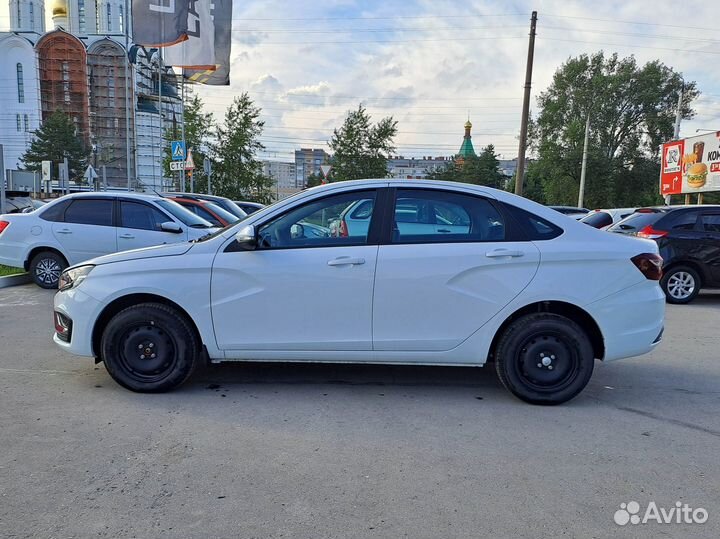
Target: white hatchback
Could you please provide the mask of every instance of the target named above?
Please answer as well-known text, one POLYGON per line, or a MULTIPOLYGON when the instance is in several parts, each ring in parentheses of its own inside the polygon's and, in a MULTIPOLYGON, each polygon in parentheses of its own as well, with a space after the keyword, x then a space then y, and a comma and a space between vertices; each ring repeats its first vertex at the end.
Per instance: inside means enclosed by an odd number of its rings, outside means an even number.
POLYGON ((201 361, 301 361, 480 366, 492 361, 502 382, 516 396, 531 403, 554 404, 570 400, 585 387, 592 373, 595 358, 609 360, 644 354, 661 342, 665 303, 659 284, 661 262, 655 242, 600 232, 528 200, 500 191, 466 184, 407 180, 363 180, 331 184, 307 190, 252 214, 244 221, 192 244, 170 245, 98 258, 65 270, 55 300, 55 343, 69 352, 102 360, 111 376, 124 387, 141 392, 168 391, 185 381, 201 361), (327 230, 352 208, 364 205, 369 211, 368 227, 348 227, 345 234, 315 235, 314 226, 327 230), (454 221, 454 228, 443 231, 447 224, 406 228, 401 225, 409 210, 454 221))
POLYGON ((174 202, 159 196, 128 193, 102 193, 74 193, 60 198, 31 213, 0 216, 0 264, 22 268, 29 271, 35 283, 44 288, 56 288, 60 274, 67 267, 95 257, 126 250, 196 239, 216 230, 211 224, 174 202))

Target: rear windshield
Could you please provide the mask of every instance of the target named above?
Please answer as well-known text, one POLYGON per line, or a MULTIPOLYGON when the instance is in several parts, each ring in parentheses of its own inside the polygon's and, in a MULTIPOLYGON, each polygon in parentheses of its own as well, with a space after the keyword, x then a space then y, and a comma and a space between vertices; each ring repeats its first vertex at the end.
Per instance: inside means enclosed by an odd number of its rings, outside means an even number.
POLYGON ((608 213, 602 211, 594 212, 582 218, 580 221, 596 228, 601 228, 612 224, 613 220, 611 216, 608 213))
POLYGON ((662 218, 666 214, 663 212, 644 212, 638 213, 636 212, 607 229, 612 232, 631 233, 636 233, 647 226, 655 223, 662 218))

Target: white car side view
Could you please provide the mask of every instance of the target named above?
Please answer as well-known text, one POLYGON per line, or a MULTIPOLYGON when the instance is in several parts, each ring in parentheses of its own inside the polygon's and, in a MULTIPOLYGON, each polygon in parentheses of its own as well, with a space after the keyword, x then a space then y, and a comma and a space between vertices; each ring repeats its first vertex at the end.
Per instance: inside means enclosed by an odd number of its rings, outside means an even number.
POLYGON ((22 268, 29 272, 35 283, 44 288, 56 288, 61 273, 66 267, 100 256, 121 251, 196 239, 216 230, 211 224, 174 202, 159 196, 122 193, 92 192, 66 195, 31 213, 0 216, 0 264, 22 268))
POLYGON ((186 381, 200 361, 295 361, 480 366, 492 361, 502 383, 517 397, 535 404, 557 404, 575 397, 588 384, 596 358, 606 361, 648 353, 661 341, 666 301, 658 283, 662 261, 655 242, 601 232, 528 200, 497 190, 467 184, 404 180, 360 180, 315 187, 253 213, 244 221, 199 241, 101 257, 65 270, 54 302, 55 342, 66 351, 103 361, 113 380, 136 392, 167 391, 186 381), (368 227, 348 227, 344 235, 306 234, 308 225, 329 230, 349 208, 358 207, 372 199, 368 227), (433 226, 405 229, 399 225, 410 207, 436 218, 433 226), (453 224, 437 224, 438 214, 453 224))

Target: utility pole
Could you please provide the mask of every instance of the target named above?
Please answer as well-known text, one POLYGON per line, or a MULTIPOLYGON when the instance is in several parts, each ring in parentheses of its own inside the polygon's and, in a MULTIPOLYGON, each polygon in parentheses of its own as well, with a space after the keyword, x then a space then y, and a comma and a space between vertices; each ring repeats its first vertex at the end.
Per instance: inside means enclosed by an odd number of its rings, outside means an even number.
POLYGON ((519 146, 518 155, 518 162, 515 185, 515 193, 522 196, 525 162, 525 158, 527 139, 527 135, 532 74, 537 17, 537 12, 533 11, 531 17, 530 33, 529 40, 523 103, 519 146))
MULTIPOLYGON (((680 135, 680 127, 682 116, 682 104, 684 89, 684 82, 681 86, 679 93, 676 115, 674 130, 673 140, 678 140, 680 135)), ((665 198, 665 202, 668 206, 671 201, 671 195, 667 195, 665 198)), ((685 203, 689 205, 690 199, 689 194, 686 194, 685 199, 685 203)))
POLYGON ((584 201, 584 194, 586 178, 586 174, 588 150, 589 141, 590 123, 590 112, 588 109, 587 115, 585 131, 583 152, 581 170, 580 187, 578 199, 578 207, 582 208, 584 201))

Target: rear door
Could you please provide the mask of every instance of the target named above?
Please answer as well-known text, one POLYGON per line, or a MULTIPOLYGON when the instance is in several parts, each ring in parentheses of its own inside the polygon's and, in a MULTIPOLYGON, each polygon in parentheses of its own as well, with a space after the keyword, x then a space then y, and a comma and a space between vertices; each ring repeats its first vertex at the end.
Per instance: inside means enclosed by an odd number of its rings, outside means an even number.
POLYGON ((539 263, 539 251, 532 242, 515 240, 496 201, 476 195, 428 189, 398 189, 395 196, 395 228, 379 248, 373 304, 373 345, 375 350, 398 351, 435 351, 448 350, 458 345, 480 328, 520 293, 531 282, 539 263), (448 232, 440 231, 440 225, 403 227, 403 217, 409 216, 409 207, 422 208, 424 204, 431 207, 443 205, 444 215, 452 213, 457 223, 443 226, 448 232))
POLYGON ((62 247, 68 258, 69 264, 75 264, 96 257, 116 252, 117 250, 116 232, 113 222, 114 199, 107 197, 101 198, 75 198, 65 210, 62 222, 52 222, 52 233, 62 247))
POLYGON ((720 211, 714 212, 704 212, 701 216, 701 223, 704 242, 704 249, 703 258, 708 271, 706 271, 711 281, 706 284, 716 287, 720 285, 720 211))
POLYGON ((183 241, 187 240, 187 231, 184 226, 180 233, 163 231, 160 226, 164 222, 174 222, 174 220, 159 209, 144 201, 125 199, 120 198, 118 202, 119 206, 119 214, 117 232, 118 251, 122 251, 158 245, 183 241))

